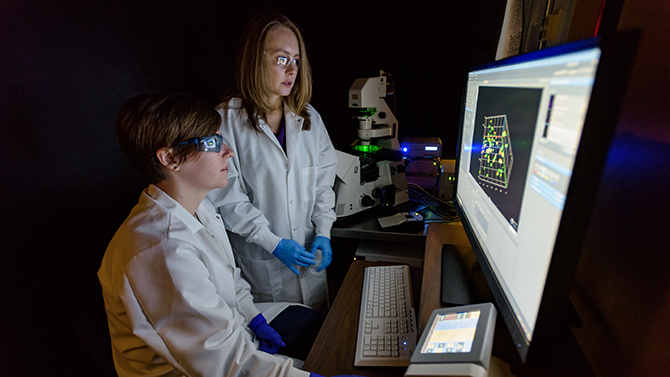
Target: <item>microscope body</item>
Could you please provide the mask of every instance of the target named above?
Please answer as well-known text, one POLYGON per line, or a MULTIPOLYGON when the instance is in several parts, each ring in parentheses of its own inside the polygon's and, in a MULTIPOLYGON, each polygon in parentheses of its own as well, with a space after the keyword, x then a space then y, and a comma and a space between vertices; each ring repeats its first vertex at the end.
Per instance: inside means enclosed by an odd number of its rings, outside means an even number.
POLYGON ((347 153, 337 150, 338 164, 334 189, 336 193, 336 204, 335 209, 337 218, 343 218, 377 206, 393 206, 409 201, 407 184, 403 160, 390 157, 375 159, 369 156, 347 153))
POLYGON ((337 151, 338 162, 335 185, 336 199, 335 211, 338 218, 346 217, 376 206, 394 206, 409 201, 404 163, 398 140, 398 122, 384 99, 389 93, 393 95, 392 86, 387 83, 387 78, 382 72, 379 77, 362 78, 356 79, 349 91, 349 108, 358 110, 358 124, 357 135, 360 142, 345 151, 337 151))
POLYGON ((356 79, 349 91, 349 108, 360 110, 358 117, 359 123, 357 133, 362 145, 369 145, 372 139, 379 139, 376 144, 381 147, 394 150, 399 149, 398 136, 398 123, 393 113, 384 99, 388 95, 394 94, 392 86, 388 85, 386 76, 381 75, 378 77, 362 78, 356 79))

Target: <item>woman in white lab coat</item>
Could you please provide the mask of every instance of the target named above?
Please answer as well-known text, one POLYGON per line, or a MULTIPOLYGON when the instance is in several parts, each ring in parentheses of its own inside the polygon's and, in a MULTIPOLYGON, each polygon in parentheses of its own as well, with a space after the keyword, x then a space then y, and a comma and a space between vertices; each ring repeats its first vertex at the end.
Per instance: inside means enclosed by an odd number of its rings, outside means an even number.
MULTIPOLYGON (((227 185, 229 160, 234 152, 224 144, 219 132, 220 116, 212 107, 187 95, 172 93, 152 93, 132 98, 122 106, 117 119, 117 132, 122 151, 134 167, 152 183, 142 194, 138 202, 110 242, 98 274, 102 288, 111 336, 114 362, 119 376, 311 376, 308 372, 294 368, 292 359, 271 355, 284 345, 281 336, 269 325, 252 300, 248 285, 240 275, 220 217, 204 198, 209 191, 227 185)), ((300 321, 305 315, 292 315, 294 321, 300 321)), ((319 312, 303 307, 306 311, 319 312)))
POLYGON ((235 80, 230 93, 218 108, 222 118, 221 134, 236 154, 230 161, 229 185, 209 194, 209 198, 222 215, 239 265, 256 302, 284 301, 301 303, 320 310, 327 309, 328 297, 325 269, 331 262, 330 231, 336 217, 334 212, 335 196, 333 188, 337 158, 327 131, 319 114, 309 103, 311 96, 311 73, 302 37, 297 27, 281 13, 259 16, 247 24, 237 56, 235 80))

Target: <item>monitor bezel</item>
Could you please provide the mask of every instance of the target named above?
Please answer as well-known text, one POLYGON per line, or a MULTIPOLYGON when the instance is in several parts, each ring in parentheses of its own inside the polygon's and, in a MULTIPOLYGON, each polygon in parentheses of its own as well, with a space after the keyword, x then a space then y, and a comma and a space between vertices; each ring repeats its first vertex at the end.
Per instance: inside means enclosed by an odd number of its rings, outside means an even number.
POLYGON ((457 144, 455 180, 452 200, 472 247, 489 285, 499 312, 510 334, 522 363, 534 365, 545 365, 558 358, 557 339, 571 335, 567 318, 574 318, 567 313, 570 309, 569 294, 591 218, 608 149, 616 128, 619 108, 623 100, 628 75, 630 70, 639 33, 635 31, 628 31, 609 38, 592 38, 529 53, 474 67, 467 72, 463 87, 461 111, 457 144), (601 54, 581 137, 549 267, 531 343, 527 341, 521 326, 474 233, 472 224, 465 214, 457 199, 466 97, 468 76, 470 72, 543 59, 590 49, 596 47, 600 48, 601 54))

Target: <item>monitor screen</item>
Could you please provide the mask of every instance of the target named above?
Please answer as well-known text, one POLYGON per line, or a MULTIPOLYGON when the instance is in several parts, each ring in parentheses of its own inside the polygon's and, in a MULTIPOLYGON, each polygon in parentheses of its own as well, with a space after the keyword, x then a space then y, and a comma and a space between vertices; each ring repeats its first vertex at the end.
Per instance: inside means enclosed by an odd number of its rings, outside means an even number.
POLYGON ((455 364, 476 364, 488 371, 489 366, 495 327, 497 311, 492 303, 482 303, 455 307, 437 309, 432 312, 411 359, 411 365, 426 364, 440 364, 444 368, 449 368, 455 364))
MULTIPOLYGON (((586 120, 591 118, 593 89, 601 70, 601 43, 597 38, 528 54, 474 68, 468 72, 464 95, 458 147, 454 203, 496 301, 496 305, 506 324, 524 363, 531 344, 537 335, 537 325, 542 306, 550 301, 549 295, 559 292, 548 288, 552 268, 557 269, 561 263, 557 244, 566 221, 565 210, 570 196, 589 191, 595 196, 595 189, 584 180, 574 183, 576 162, 588 167, 588 158, 594 159, 593 168, 602 168, 613 126, 607 125, 600 130, 590 130, 589 137, 584 137, 586 120), (584 147, 597 154, 589 156, 583 152, 584 147)), ((574 265, 559 267, 575 269, 574 250, 569 250, 574 265)), ((572 216, 579 212, 579 208, 572 208, 572 216)), ((563 275, 570 276, 569 270, 564 270, 563 275)), ((564 289, 560 293, 568 297, 564 289)))
POLYGON ((450 313, 439 314, 431 325, 426 342, 421 346, 420 353, 468 353, 471 351, 481 310, 473 310, 450 313))

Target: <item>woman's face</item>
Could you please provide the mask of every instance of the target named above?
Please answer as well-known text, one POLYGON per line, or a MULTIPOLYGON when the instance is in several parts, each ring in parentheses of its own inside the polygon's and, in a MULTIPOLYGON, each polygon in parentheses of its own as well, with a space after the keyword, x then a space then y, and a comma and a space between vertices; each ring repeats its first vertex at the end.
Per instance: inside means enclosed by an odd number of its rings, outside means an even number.
POLYGON ((265 57, 270 67, 271 96, 270 103, 279 105, 282 97, 289 95, 295 82, 298 71, 298 60, 300 56, 299 44, 296 36, 291 30, 283 26, 280 26, 271 32, 267 43, 265 57))
POLYGON ((192 159, 188 160, 181 165, 180 170, 181 175, 185 177, 184 181, 197 190, 202 190, 206 193, 216 188, 226 187, 228 180, 228 161, 234 154, 231 148, 222 142, 220 152, 197 152, 201 155, 196 159, 192 159))

